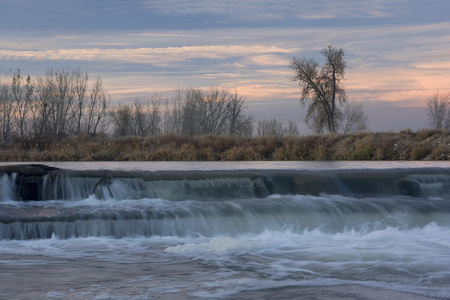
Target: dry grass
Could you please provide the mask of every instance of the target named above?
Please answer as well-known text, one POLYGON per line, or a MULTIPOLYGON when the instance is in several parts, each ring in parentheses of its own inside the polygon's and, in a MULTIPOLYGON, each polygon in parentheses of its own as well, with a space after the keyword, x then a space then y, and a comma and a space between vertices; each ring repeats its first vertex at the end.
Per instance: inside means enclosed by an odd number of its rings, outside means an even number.
POLYGON ((27 142, 23 141, 17 141, 7 148, 0 149, 0 161, 148 161, 220 161, 253 160, 425 160, 450 160, 450 132, 441 130, 423 130, 415 132, 408 130, 397 133, 392 132, 374 133, 363 133, 340 135, 314 135, 294 137, 272 137, 244 138, 233 136, 221 136, 209 135, 192 137, 173 134, 154 136, 143 138, 133 136, 120 138, 109 138, 105 136, 91 137, 83 135, 56 142, 48 141, 27 142))

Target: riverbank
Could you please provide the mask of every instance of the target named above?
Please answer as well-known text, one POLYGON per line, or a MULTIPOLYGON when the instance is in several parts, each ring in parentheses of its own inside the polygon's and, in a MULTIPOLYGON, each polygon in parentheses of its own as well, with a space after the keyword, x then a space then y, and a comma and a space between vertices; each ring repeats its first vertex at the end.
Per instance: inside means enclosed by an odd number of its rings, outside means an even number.
POLYGON ((423 130, 415 132, 407 130, 396 133, 392 132, 325 135, 315 135, 292 137, 269 137, 247 138, 231 136, 216 136, 212 135, 191 137, 171 134, 146 137, 129 137, 117 138, 80 136, 59 141, 51 142, 30 142, 16 141, 9 147, 0 149, 0 160, 4 162, 81 161, 245 161, 268 160, 308 160, 312 161, 341 160, 450 160, 450 132, 439 130, 423 130))

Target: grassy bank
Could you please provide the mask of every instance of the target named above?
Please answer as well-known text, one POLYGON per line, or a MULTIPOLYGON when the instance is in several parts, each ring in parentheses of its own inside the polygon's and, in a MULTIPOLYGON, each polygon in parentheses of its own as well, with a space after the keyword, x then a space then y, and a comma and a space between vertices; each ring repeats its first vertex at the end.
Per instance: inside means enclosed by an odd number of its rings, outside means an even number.
POLYGON ((450 160, 450 131, 423 130, 415 132, 411 131, 375 133, 363 133, 340 135, 315 135, 295 137, 272 137, 244 138, 232 136, 215 136, 211 135, 191 137, 180 135, 160 135, 143 138, 139 137, 132 137, 116 138, 79 136, 55 142, 29 142, 17 141, 7 148, 0 149, 0 160, 4 162, 11 161, 117 161, 223 161, 252 160, 450 160))

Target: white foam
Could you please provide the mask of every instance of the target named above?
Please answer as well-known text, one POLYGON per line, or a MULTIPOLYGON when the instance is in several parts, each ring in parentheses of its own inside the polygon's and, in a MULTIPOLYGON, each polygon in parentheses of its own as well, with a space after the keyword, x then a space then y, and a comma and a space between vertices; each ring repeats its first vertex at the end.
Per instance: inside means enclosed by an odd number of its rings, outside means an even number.
POLYGON ((209 253, 222 255, 235 252, 250 252, 256 247, 256 243, 251 241, 229 237, 221 237, 219 238, 213 238, 207 242, 197 243, 187 243, 175 246, 168 247, 165 251, 171 253, 183 254, 192 255, 196 255, 204 253, 209 253))
POLYGON ((48 298, 58 299, 62 299, 64 295, 64 293, 59 291, 51 291, 47 293, 46 296, 48 298))

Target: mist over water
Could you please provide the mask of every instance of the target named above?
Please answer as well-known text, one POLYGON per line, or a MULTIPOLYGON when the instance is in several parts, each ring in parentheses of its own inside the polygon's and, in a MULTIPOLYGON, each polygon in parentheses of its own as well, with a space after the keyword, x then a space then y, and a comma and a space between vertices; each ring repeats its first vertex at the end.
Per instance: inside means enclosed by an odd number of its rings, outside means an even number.
POLYGON ((42 186, 44 201, 16 202, 14 192, 15 174, 2 174, 0 178, 0 286, 4 297, 19 299, 191 299, 203 298, 261 299, 450 299, 450 207, 449 190, 450 166, 406 164, 389 166, 348 164, 333 165, 292 163, 288 166, 275 162, 259 164, 245 164, 237 168, 231 164, 186 164, 150 167, 145 170, 122 166, 123 173, 114 173, 114 168, 100 164, 90 166, 96 170, 109 169, 108 176, 98 175, 85 170, 44 178, 42 186))

